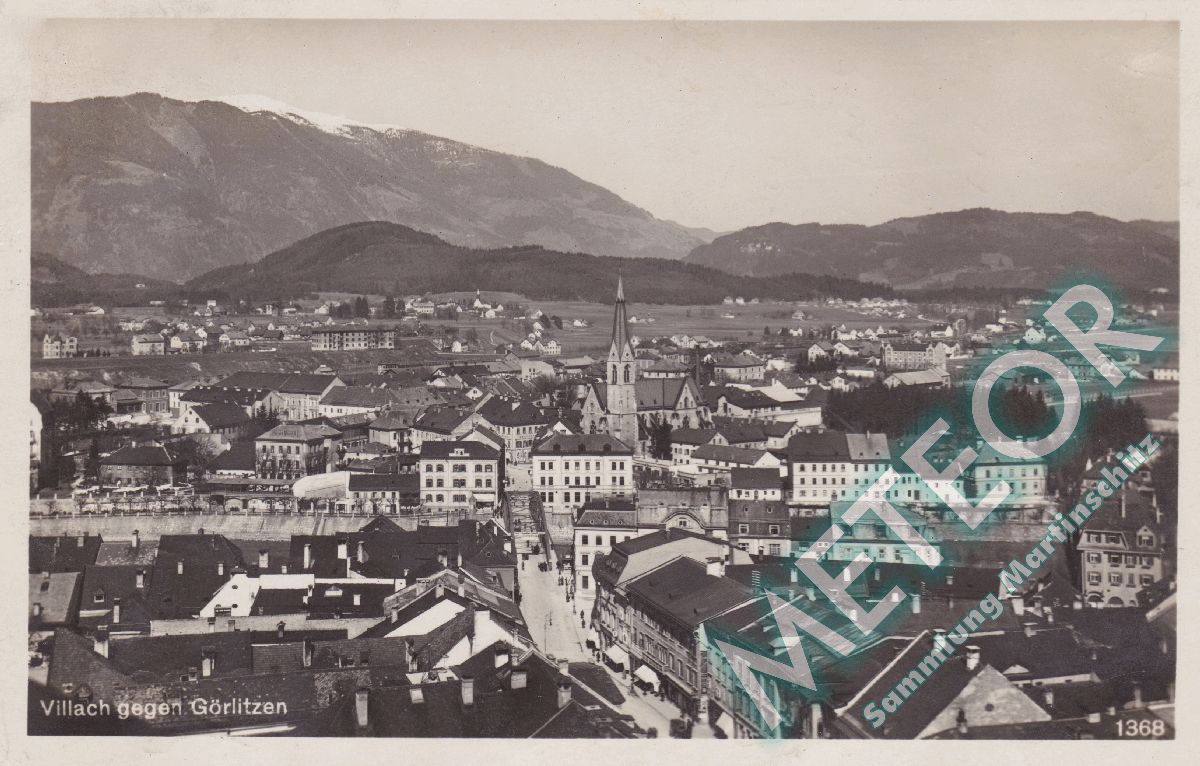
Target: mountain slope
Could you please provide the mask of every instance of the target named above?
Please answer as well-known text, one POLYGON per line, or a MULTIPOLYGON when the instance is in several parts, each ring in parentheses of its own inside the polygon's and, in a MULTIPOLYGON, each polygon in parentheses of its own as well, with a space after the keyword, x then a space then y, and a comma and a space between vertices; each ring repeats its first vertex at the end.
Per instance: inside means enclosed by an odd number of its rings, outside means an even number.
POLYGON ((182 294, 182 288, 176 283, 129 274, 89 274, 49 254, 34 252, 31 257, 31 304, 41 307, 63 306, 81 303, 99 303, 103 305, 142 305, 149 299, 165 299, 182 294))
POLYGON ((219 266, 249 262, 310 234, 346 223, 370 219, 400 222, 470 248, 536 244, 561 250, 624 256, 680 258, 704 240, 685 228, 656 218, 603 188, 537 160, 511 156, 412 131, 343 122, 295 112, 268 102, 242 102, 244 109, 214 101, 191 103, 144 93, 118 98, 97 98, 61 103, 32 104, 33 249, 51 253, 86 271, 132 272, 172 279, 188 278, 219 266))
POLYGON ((1056 214, 1016 213, 975 209, 894 220, 875 226, 770 223, 722 236, 693 250, 684 261, 746 275, 769 276, 801 271, 885 282, 899 288, 962 286, 1048 287, 1075 273, 1097 273, 1117 283, 1139 287, 1179 286, 1179 241, 1165 234, 1166 226, 1135 222, 1127 223, 1089 213, 1056 214))
POLYGON ((551 251, 532 246, 490 250, 473 250, 449 244, 429 234, 388 222, 365 222, 332 228, 290 245, 253 264, 222 267, 187 282, 186 289, 192 296, 283 300, 319 291, 408 295, 484 288, 490 292, 514 292, 535 300, 566 300, 611 301, 618 270, 624 277, 627 293, 631 301, 664 304, 717 303, 726 295, 790 299, 827 295, 857 298, 891 293, 889 289, 845 280, 798 275, 769 279, 741 277, 703 267, 662 259, 622 259, 551 251))

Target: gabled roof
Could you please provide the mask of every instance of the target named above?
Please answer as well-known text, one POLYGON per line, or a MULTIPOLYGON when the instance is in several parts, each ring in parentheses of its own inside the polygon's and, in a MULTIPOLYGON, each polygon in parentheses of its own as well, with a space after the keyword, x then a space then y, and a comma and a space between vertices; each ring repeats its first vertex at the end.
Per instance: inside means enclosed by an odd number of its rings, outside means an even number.
POLYGON ((172 467, 183 463, 182 459, 172 456, 167 449, 161 446, 129 446, 121 449, 101 459, 101 465, 118 465, 172 467))
POLYGON ((638 597, 687 628, 694 629, 709 618, 754 599, 752 591, 729 577, 707 575, 705 565, 686 557, 680 557, 628 583, 627 590, 630 595, 638 597))
POLYGON ((274 390, 285 393, 311 395, 322 394, 339 380, 335 375, 238 371, 214 385, 225 388, 260 389, 274 390))
POLYGON ((227 402, 213 403, 193 406, 192 411, 211 429, 238 427, 248 423, 250 419, 243 409, 235 404, 227 402))
POLYGON ((329 438, 336 438, 340 436, 340 432, 328 426, 322 425, 296 424, 281 424, 258 436, 256 441, 314 442, 329 438))
POLYGON ((692 455, 693 459, 697 461, 704 460, 716 461, 728 463, 738 463, 746 465, 753 465, 770 453, 765 450, 719 445, 707 444, 696 448, 692 455))
POLYGON ((453 453, 461 450, 468 459, 490 459, 495 460, 499 459, 500 453, 495 449, 481 442, 475 441, 424 441, 420 449, 420 458, 425 459, 448 459, 454 456, 453 453))
POLYGON ((632 449, 621 441, 607 434, 567 434, 555 433, 534 446, 531 450, 532 455, 578 454, 597 454, 632 455, 632 449))
POLYGON ((738 489, 751 489, 782 490, 783 482, 778 468, 734 468, 731 472, 731 488, 738 489))
POLYGON ((55 537, 41 537, 29 536, 29 573, 83 572, 85 567, 94 563, 102 542, 101 536, 84 534, 78 536, 66 535, 55 537))

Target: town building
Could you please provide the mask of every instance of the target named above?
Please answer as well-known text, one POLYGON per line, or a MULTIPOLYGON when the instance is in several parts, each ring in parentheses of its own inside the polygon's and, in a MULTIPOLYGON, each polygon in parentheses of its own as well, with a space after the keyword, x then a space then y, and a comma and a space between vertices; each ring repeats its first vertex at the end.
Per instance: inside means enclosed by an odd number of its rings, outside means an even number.
POLYGON ((423 506, 428 510, 467 513, 482 508, 494 508, 498 506, 504 479, 502 454, 498 450, 476 441, 426 441, 421 445, 419 464, 420 488, 423 506))
POLYGON ((304 424, 280 424, 255 438, 256 476, 268 479, 295 480, 305 476, 332 472, 337 459, 342 434, 329 426, 304 424))
POLYGON ((625 497, 633 494, 633 449, 612 436, 604 434, 569 434, 555 433, 534 446, 531 451, 533 487, 538 493, 546 513, 573 513, 593 497, 625 497))
POLYGON ((66 336, 57 334, 45 334, 43 340, 43 359, 52 359, 67 358, 76 356, 78 351, 78 339, 73 336, 66 336))
POLYGON ((187 469, 185 461, 181 458, 171 454, 166 448, 156 445, 127 446, 100 459, 100 484, 110 486, 135 486, 152 487, 187 482, 187 469))

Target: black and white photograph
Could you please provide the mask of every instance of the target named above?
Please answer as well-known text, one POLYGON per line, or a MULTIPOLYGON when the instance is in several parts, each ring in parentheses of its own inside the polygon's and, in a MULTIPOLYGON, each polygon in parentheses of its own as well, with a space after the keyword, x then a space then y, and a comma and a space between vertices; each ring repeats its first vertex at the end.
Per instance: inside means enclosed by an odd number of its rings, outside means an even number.
MULTIPOLYGON (((818 740, 832 754, 860 739, 993 741, 1186 739, 1176 717, 1178 579, 1181 568, 1181 356, 1190 342, 1181 269, 1181 27, 1179 18, 927 20, 685 19, 647 15, 641 19, 42 18, 27 25, 28 96, 6 108, 28 131, 28 227, 11 253, 17 317, 7 339, 16 370, 7 423, 28 429, 28 515, 15 497, 14 561, 28 548, 27 652, 26 744, 73 736, 156 737, 664 740, 639 752, 672 753, 671 740, 818 740)), ((592 751, 545 742, 538 759, 592 751)), ((83 757, 107 746, 76 738, 66 744, 83 757)))

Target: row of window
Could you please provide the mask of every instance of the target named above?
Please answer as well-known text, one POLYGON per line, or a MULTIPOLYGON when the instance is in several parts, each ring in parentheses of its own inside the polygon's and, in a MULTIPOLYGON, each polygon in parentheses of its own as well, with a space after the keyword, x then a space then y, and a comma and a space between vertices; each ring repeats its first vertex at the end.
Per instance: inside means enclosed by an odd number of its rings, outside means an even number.
MULTIPOLYGON (((425 462, 421 466, 423 471, 428 472, 445 472, 446 468, 444 463, 439 463, 433 464, 425 462)), ((474 470, 486 473, 492 473, 494 470, 494 463, 490 461, 486 462, 472 464, 474 470)), ((452 464, 451 472, 460 473, 468 471, 468 464, 452 464)))
MULTIPOLYGON (((566 477, 567 481, 561 483, 567 486, 580 486, 589 487, 602 485, 601 477, 587 477, 573 476, 574 481, 569 480, 573 477, 566 477)), ((556 483, 551 476, 539 476, 539 486, 555 486, 556 483)), ((615 476, 610 484, 617 486, 626 486, 625 476, 615 476)))
MULTIPOLYGON (((432 494, 427 493, 424 499, 428 502, 436 502, 440 503, 445 501, 445 497, 442 493, 432 494)), ((456 503, 464 503, 468 502, 468 496, 465 494, 455 494, 451 496, 451 502, 456 503)))
MULTIPOLYGON (((1155 582, 1153 575, 1145 574, 1135 576, 1130 572, 1127 577, 1119 572, 1110 572, 1108 578, 1108 584, 1114 586, 1120 586, 1126 584, 1129 586, 1141 586, 1143 587, 1151 585, 1155 582)), ((1102 582, 1102 574, 1098 572, 1090 572, 1087 577, 1088 585, 1100 585, 1102 582)))
MULTIPOLYGON (((436 487, 441 489, 444 485, 444 480, 439 478, 435 480, 427 477, 425 481, 425 488, 431 488, 436 487)), ((492 479, 484 479, 476 478, 474 481, 474 488, 492 488, 492 479)), ((459 479, 457 478, 452 480, 452 488, 466 488, 468 485, 466 479, 459 479)))
MULTIPOLYGON (((603 468, 602 461, 598 460, 594 461, 596 466, 593 470, 593 461, 589 460, 581 461, 575 459, 573 470, 578 471, 583 470, 587 471, 596 470, 600 470, 603 468)), ((553 471, 557 469, 553 461, 540 460, 538 470, 543 471, 553 471)), ((623 471, 626 467, 626 461, 621 460, 617 461, 610 461, 609 471, 623 471)), ((565 460, 562 464, 562 470, 572 470, 571 462, 565 460)))
MULTIPOLYGON (((1134 567, 1140 564, 1143 568, 1149 568, 1153 566, 1154 561, 1154 557, 1150 556, 1141 556, 1133 554, 1127 554, 1111 553, 1107 555, 1107 564, 1114 566, 1119 566, 1123 564, 1127 567, 1134 567)), ((1087 552, 1087 562, 1095 564, 1101 563, 1103 554, 1097 552, 1087 552)))

